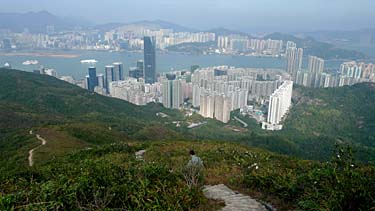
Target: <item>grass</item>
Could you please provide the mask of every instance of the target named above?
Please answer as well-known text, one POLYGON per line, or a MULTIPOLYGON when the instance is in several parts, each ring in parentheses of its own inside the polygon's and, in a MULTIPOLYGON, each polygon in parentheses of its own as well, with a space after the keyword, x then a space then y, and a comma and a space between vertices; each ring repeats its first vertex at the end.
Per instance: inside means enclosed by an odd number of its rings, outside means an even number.
MULTIPOLYGON (((76 150, 83 149, 92 145, 77 138, 73 137, 66 133, 58 130, 54 128, 42 128, 33 132, 38 134, 47 141, 46 145, 40 147, 34 151, 34 163, 38 165, 44 162, 52 159, 55 157, 61 156, 67 153, 70 153, 76 150)), ((40 141, 35 138, 36 142, 40 143, 40 141)))

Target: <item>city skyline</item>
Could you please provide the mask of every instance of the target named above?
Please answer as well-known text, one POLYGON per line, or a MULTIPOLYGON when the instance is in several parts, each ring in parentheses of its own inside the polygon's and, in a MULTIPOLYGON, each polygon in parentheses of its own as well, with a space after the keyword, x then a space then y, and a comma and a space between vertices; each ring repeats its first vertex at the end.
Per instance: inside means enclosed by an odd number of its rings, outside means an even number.
POLYGON ((223 27, 248 32, 260 31, 264 32, 279 31, 288 32, 326 30, 349 30, 367 28, 374 28, 375 24, 372 21, 375 17, 371 9, 375 7, 375 2, 368 0, 363 0, 355 2, 351 0, 336 0, 327 2, 322 0, 308 1, 310 2, 293 0, 287 3, 277 0, 268 0, 264 1, 254 0, 250 1, 238 0, 229 2, 208 0, 202 1, 177 2, 168 0, 160 0, 156 2, 152 2, 145 0, 135 2, 127 0, 125 1, 111 0, 102 5, 100 2, 84 0, 78 2, 70 0, 62 2, 51 2, 43 0, 37 0, 32 2, 24 0, 16 0, 11 2, 4 2, 0 12, 25 12, 46 10, 61 17, 77 18, 78 17, 100 24, 112 22, 117 22, 126 23, 144 20, 163 20, 173 22, 188 27, 199 29, 207 29, 219 27, 223 27), (139 12, 140 8, 151 7, 154 9, 145 13, 139 12), (106 10, 113 11, 104 15, 97 15, 106 10), (271 4, 276 6, 269 7, 271 4))

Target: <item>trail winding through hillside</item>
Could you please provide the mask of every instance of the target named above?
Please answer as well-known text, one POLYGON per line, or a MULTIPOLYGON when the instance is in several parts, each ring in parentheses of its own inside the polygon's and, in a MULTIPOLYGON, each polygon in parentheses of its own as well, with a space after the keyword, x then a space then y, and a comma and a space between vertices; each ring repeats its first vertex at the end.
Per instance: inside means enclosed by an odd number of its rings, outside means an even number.
MULTIPOLYGON (((30 168, 32 165, 33 167, 34 162, 33 161, 33 152, 37 149, 44 145, 46 145, 47 141, 38 134, 36 134, 36 138, 42 142, 42 144, 30 150, 29 151, 29 156, 28 158, 30 168)), ((31 130, 30 133, 31 134, 32 134, 31 130)))
POLYGON ((221 211, 267 211, 267 209, 260 203, 253 199, 249 196, 234 192, 234 191, 230 189, 226 186, 222 184, 218 185, 212 186, 205 186, 203 190, 204 195, 208 198, 210 199, 219 200, 223 200, 225 203, 225 207, 222 208, 221 211))

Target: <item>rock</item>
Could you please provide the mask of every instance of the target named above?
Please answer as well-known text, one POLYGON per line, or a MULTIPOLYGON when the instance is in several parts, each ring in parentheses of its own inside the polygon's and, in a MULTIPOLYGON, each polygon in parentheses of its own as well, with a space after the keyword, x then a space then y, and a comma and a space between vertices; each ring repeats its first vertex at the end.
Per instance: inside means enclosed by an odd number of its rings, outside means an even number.
POLYGON ((136 159, 141 160, 143 160, 143 157, 146 151, 147 150, 141 150, 135 153, 136 159))

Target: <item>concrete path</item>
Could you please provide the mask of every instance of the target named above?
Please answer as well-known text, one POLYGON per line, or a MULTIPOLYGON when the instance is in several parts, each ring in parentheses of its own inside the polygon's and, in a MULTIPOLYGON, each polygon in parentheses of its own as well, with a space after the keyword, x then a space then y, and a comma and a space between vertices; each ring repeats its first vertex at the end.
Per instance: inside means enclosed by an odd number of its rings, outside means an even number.
POLYGON ((234 115, 234 119, 241 123, 241 125, 242 123, 244 128, 248 127, 248 124, 242 120, 235 116, 234 115))
POLYGON ((210 199, 219 200, 221 200, 225 202, 225 207, 220 210, 223 211, 267 211, 267 209, 260 203, 248 196, 242 194, 236 193, 223 184, 219 184, 221 185, 209 186, 204 186, 203 192, 206 197, 210 199))
POLYGON ((36 138, 42 142, 42 144, 30 150, 29 151, 29 156, 28 158, 30 168, 32 165, 33 167, 34 162, 33 161, 33 152, 40 147, 44 145, 46 145, 47 141, 38 134, 37 133, 36 138))

